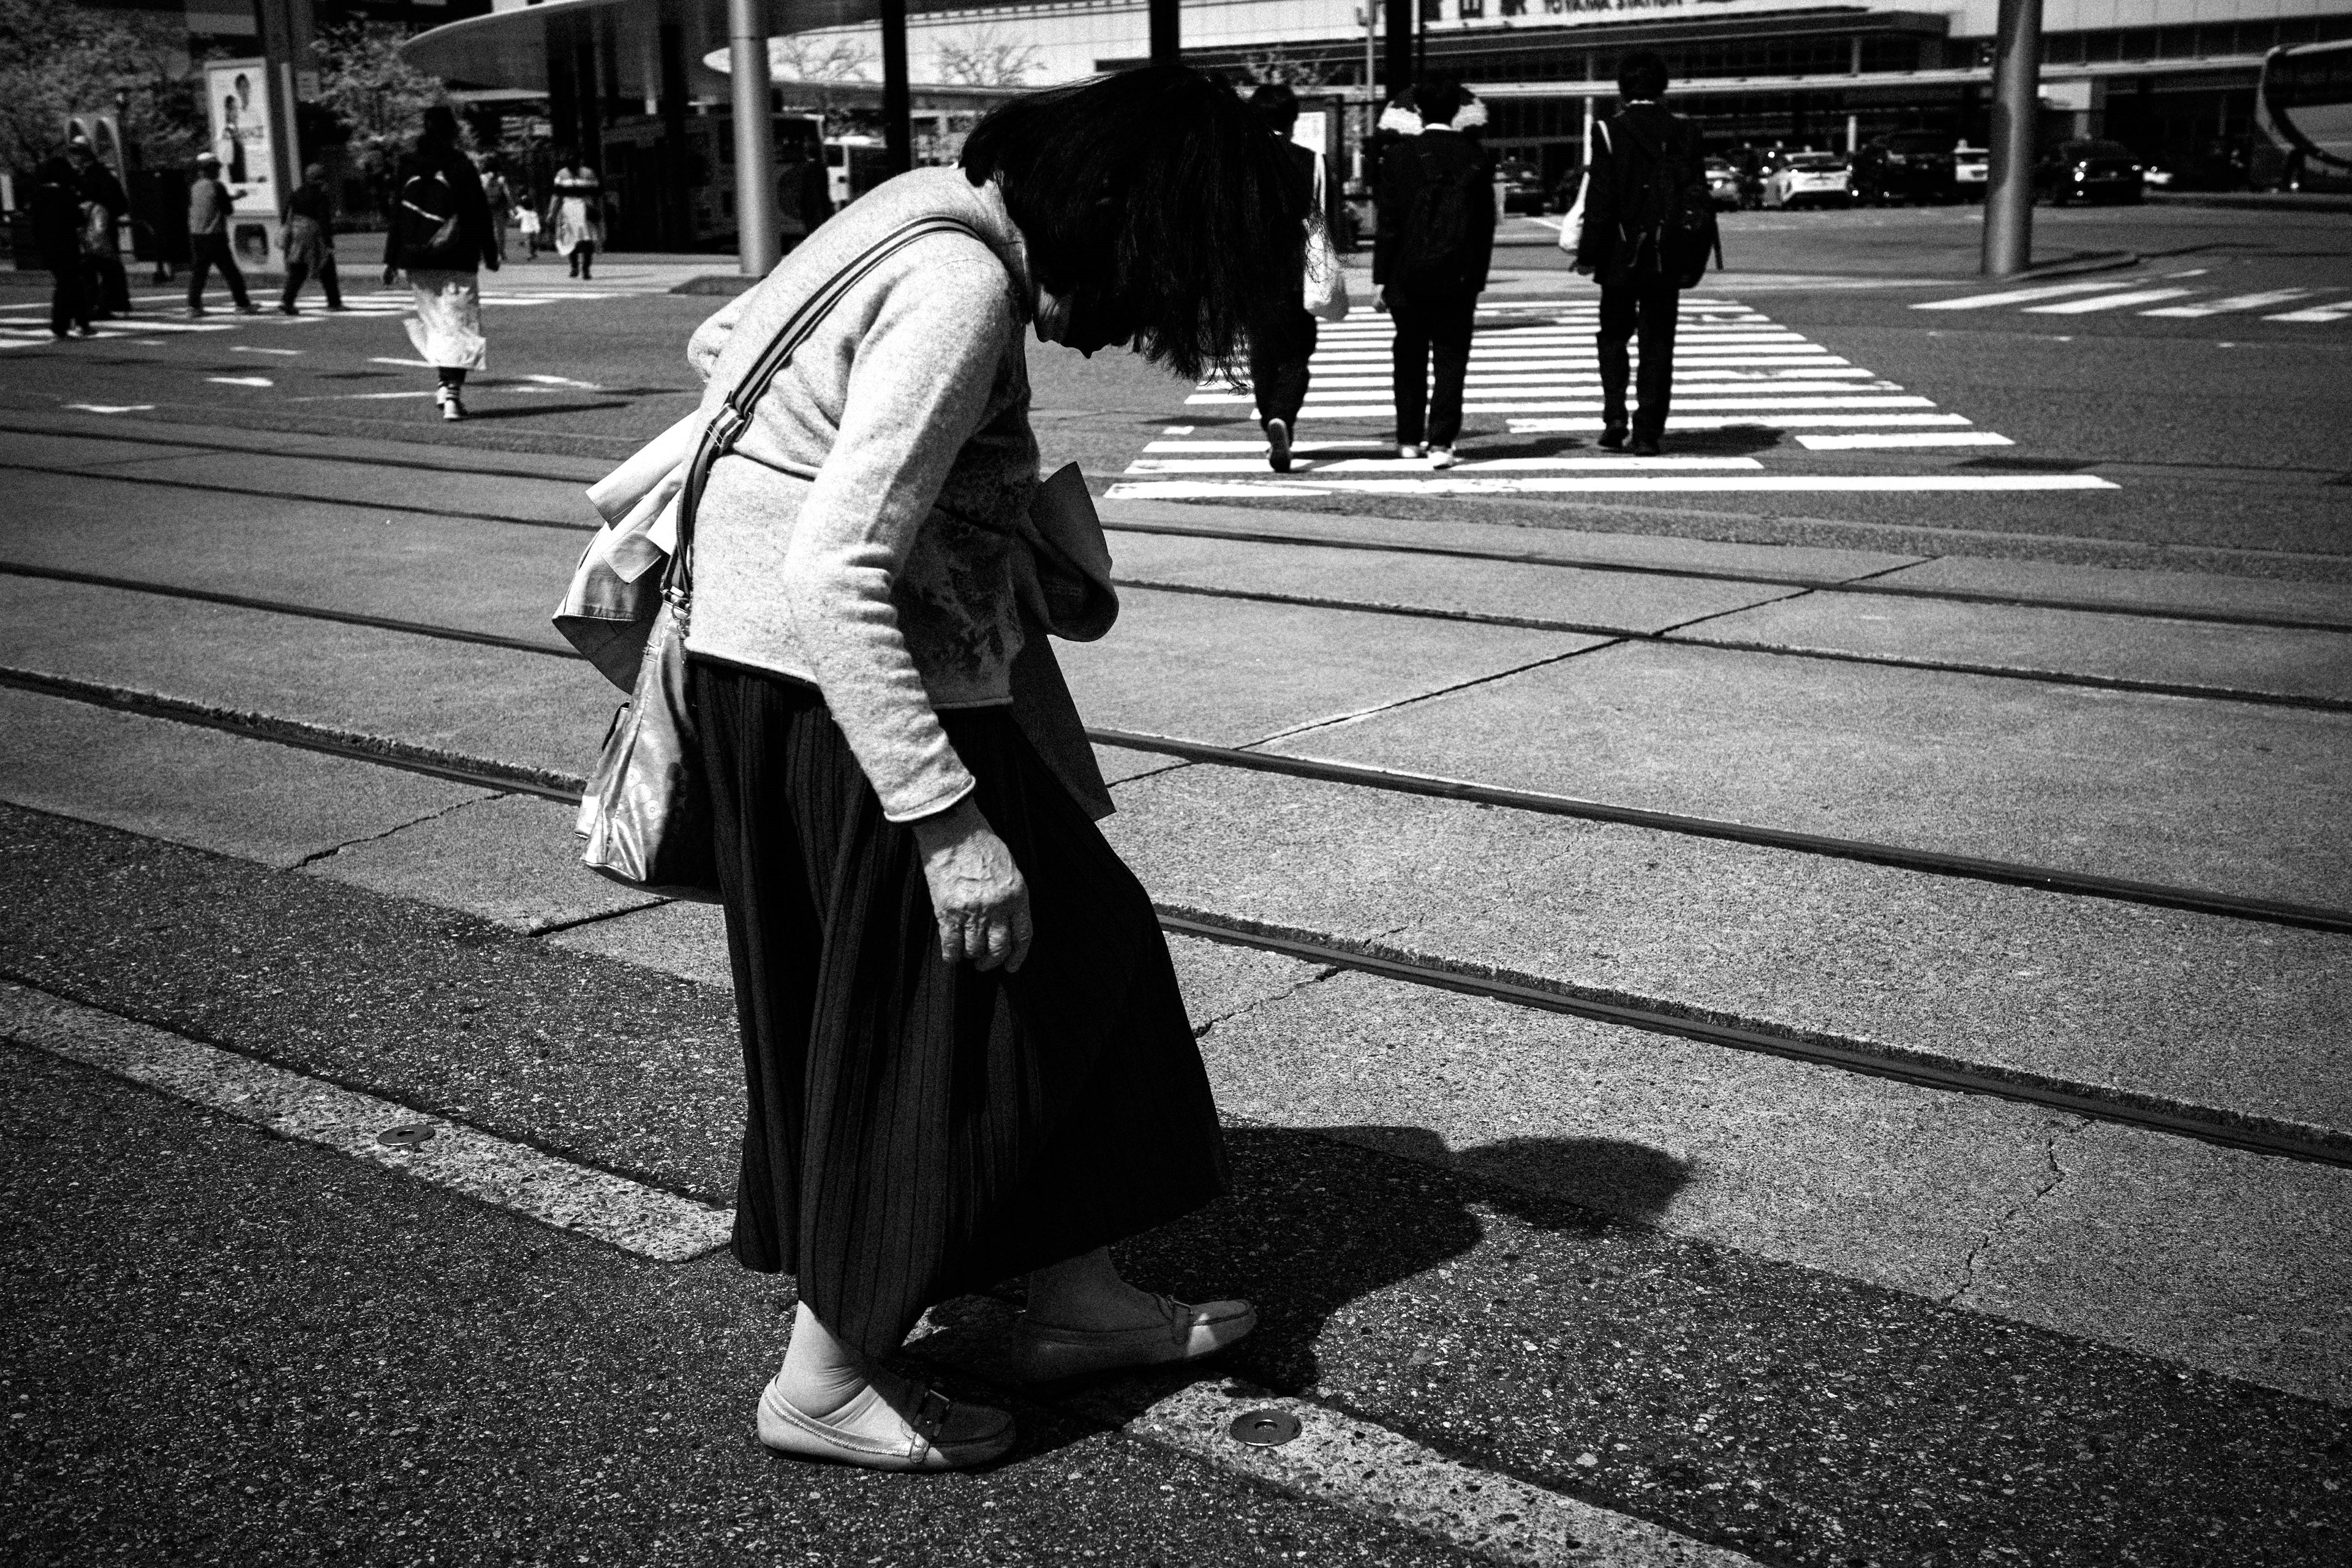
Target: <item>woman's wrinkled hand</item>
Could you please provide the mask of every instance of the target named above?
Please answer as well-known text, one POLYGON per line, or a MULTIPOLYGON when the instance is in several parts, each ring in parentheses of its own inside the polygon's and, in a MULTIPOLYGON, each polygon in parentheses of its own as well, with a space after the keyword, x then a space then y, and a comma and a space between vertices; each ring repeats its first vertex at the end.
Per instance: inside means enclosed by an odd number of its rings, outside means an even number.
POLYGON ((950 810, 912 824, 937 921, 940 955, 950 964, 970 959, 983 972, 1002 966, 1010 973, 1022 968, 1031 944, 1033 931, 1028 888, 1006 845, 990 826, 969 795, 950 810))

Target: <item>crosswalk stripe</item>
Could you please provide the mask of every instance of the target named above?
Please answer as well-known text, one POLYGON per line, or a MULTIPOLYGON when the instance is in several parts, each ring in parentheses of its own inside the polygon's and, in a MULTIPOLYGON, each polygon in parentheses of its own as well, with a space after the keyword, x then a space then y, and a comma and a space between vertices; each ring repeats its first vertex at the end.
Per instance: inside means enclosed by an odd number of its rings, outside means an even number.
MULTIPOLYGON (((1666 429, 1671 432, 1709 431, 1734 428, 1794 429, 1853 426, 1962 426, 1971 423, 1966 416, 1951 413, 1812 414, 1784 415, 1767 420, 1715 416, 1691 417, 1678 407, 1668 416, 1666 429)), ((1598 416, 1513 418, 1507 422, 1511 435, 1559 434, 1598 431, 1605 426, 1598 416)))
POLYGON ((1955 310, 1986 309, 2070 295, 2121 289, 2126 286, 2121 279, 2105 279, 2096 281, 2063 283, 2002 290, 1997 292, 1915 303, 1909 308, 1921 310, 1955 310))
POLYGON ((1390 479, 1327 479, 1311 474, 1302 478, 1223 480, 1148 479, 1115 481, 1105 492, 1109 499, 1202 499, 1250 490, 1296 494, 1334 491, 1399 494, 1728 492, 1764 493, 2000 492, 2117 489, 2115 482, 2086 474, 1745 475, 1684 475, 1680 474, 1488 478, 1433 469, 1423 477, 1390 479))
POLYGON ((2028 307, 2025 313, 2081 314, 2124 308, 2187 296, 2199 291, 2193 289, 2173 288, 2159 288, 2102 295, 2095 298, 2028 307))
MULTIPOLYGON (((1663 456, 1654 458, 1600 457, 1485 459, 1463 462, 1453 473, 1563 471, 1568 472, 1737 470, 1759 472, 1764 465, 1753 458, 1704 458, 1663 456)), ((1267 472, 1260 443, 1255 458, 1144 458, 1131 464, 1126 471, 1129 475, 1167 475, 1267 472)), ((1424 458, 1344 458, 1297 463, 1292 471, 1319 475, 1330 473, 1425 474, 1433 471, 1424 458)))
POLYGON ((1963 431, 1908 433, 1874 433, 1835 435, 1799 435, 1796 438, 1801 446, 1811 450, 1876 449, 1975 446, 2007 446, 2015 444, 2008 437, 1990 431, 1963 431))
POLYGON ((2352 316, 2352 301, 2346 301, 2332 306, 2310 308, 2291 312, 2264 316, 2263 320, 2279 321, 2317 323, 2332 322, 2352 316))
POLYGON ((2164 318, 2200 318, 2221 313, 2255 310, 2308 296, 2313 290, 2300 287, 2244 294, 2190 304, 2172 306, 2142 311, 2143 315, 2164 318))

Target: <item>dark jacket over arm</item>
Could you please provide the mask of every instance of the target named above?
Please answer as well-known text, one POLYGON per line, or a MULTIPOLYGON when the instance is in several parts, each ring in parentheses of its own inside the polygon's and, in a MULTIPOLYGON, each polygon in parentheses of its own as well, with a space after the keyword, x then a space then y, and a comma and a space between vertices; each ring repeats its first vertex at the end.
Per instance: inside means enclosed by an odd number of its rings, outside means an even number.
POLYGON ((1464 134, 1438 129, 1396 143, 1383 159, 1377 208, 1373 282, 1409 291, 1445 292, 1483 290, 1489 276, 1496 223, 1491 163, 1484 150, 1464 134), (1426 224, 1434 202, 1448 191, 1458 193, 1462 232, 1435 247, 1414 232, 1426 224))
POLYGON ((469 269, 486 265, 495 269, 499 263, 498 246, 480 175, 470 161, 456 147, 416 151, 402 160, 394 179, 387 212, 385 267, 404 268, 412 264, 402 255, 398 201, 410 179, 440 173, 454 193, 463 255, 467 258, 469 269))

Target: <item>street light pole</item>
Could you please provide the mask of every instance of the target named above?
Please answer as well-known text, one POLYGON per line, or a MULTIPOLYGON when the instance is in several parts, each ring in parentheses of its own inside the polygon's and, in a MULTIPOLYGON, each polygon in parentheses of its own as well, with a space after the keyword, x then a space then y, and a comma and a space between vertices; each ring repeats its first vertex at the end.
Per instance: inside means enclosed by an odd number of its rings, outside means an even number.
POLYGON ((773 132, 768 55, 768 22, 766 0, 728 0, 740 269, 744 276, 763 277, 781 258, 781 242, 776 216, 773 132))
POLYGON ((2031 231, 2042 12, 2042 0, 2000 0, 1998 16, 1989 171, 1982 244, 1981 272, 1993 277, 2012 276, 2029 269, 2032 258, 2031 231))

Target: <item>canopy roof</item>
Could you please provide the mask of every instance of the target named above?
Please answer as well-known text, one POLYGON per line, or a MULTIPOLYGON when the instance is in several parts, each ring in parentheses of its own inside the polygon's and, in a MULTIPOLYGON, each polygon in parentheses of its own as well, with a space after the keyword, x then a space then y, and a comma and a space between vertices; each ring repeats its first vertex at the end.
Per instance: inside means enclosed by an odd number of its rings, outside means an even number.
MULTIPOLYGON (((551 23, 569 17, 611 27, 610 63, 618 97, 651 97, 658 94, 658 28, 666 24, 680 26, 692 93, 725 94, 725 79, 702 63, 711 55, 724 55, 729 44, 727 0, 543 0, 538 4, 490 13, 435 27, 408 40, 402 51, 410 64, 458 88, 548 90, 546 35, 551 23)), ((880 13, 879 0, 769 0, 770 30, 774 36, 877 21, 880 13)), ((1012 0, 906 0, 912 15, 1018 8, 1012 0)))

